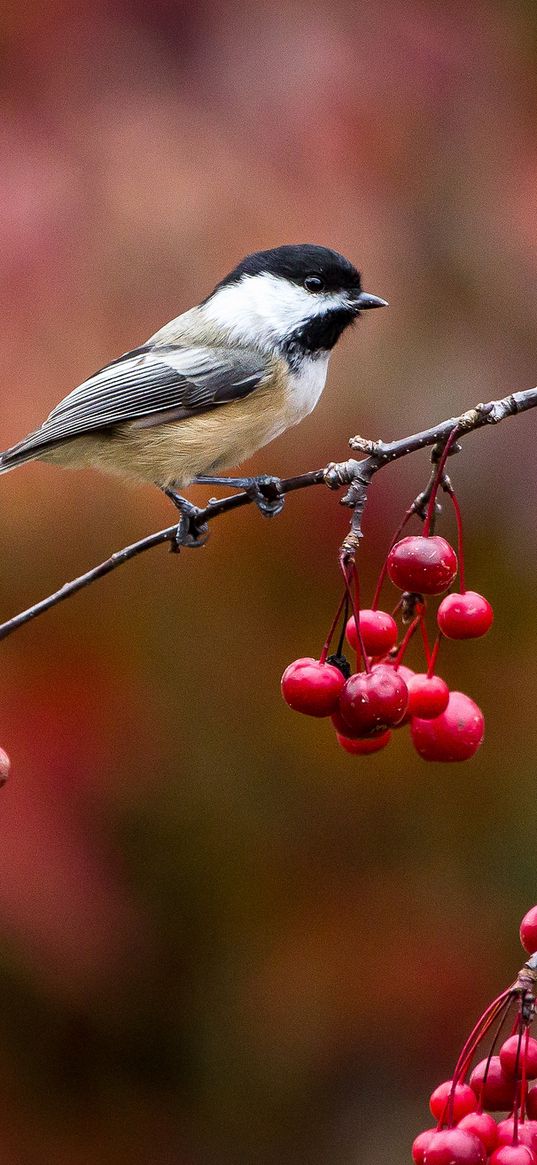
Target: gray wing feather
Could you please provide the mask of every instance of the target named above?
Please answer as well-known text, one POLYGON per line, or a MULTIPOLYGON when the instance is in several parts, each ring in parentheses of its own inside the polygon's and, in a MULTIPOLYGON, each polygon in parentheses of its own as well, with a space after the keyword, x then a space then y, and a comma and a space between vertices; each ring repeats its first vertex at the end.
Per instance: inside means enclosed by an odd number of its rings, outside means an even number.
POLYGON ((269 372, 266 358, 254 350, 204 347, 194 348, 137 349, 102 369, 75 389, 58 404, 41 427, 2 455, 4 465, 13 458, 14 462, 47 446, 68 440, 87 432, 142 418, 140 424, 150 425, 183 419, 244 397, 254 391, 269 372))

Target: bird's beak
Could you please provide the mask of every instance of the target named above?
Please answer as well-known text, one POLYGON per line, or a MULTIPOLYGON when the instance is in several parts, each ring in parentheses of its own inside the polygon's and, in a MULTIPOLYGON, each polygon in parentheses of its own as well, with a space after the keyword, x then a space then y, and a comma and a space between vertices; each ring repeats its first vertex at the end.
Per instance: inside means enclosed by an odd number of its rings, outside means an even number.
POLYGON ((361 310, 389 306, 389 304, 383 299, 363 291, 361 291, 356 298, 355 302, 358 309, 361 310))

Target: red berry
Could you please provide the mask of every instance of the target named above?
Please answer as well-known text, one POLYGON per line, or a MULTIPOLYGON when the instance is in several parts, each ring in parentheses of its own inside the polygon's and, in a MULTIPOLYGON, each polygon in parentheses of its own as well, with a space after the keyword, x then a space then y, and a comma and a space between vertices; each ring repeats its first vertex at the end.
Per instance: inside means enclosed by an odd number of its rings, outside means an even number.
POLYGON ((498 1143, 498 1125, 494 1119, 490 1114, 483 1112, 471 1112, 462 1119, 458 1124, 458 1128, 462 1129, 475 1135, 483 1144, 487 1153, 491 1153, 498 1143))
POLYGON ((411 719, 411 733, 414 746, 421 757, 426 760, 447 762, 462 761, 473 756, 483 741, 484 733, 484 717, 478 706, 462 692, 450 692, 447 708, 441 715, 433 719, 427 719, 415 717, 411 719))
MULTIPOLYGON (((525 1145, 534 1151, 537 1147, 537 1122, 534 1120, 526 1120, 522 1122, 519 1120, 517 1132, 518 1140, 521 1144, 525 1145)), ((498 1145, 512 1144, 514 1139, 514 1125, 513 1116, 497 1124, 498 1145)))
POLYGON ((282 676, 281 687, 283 698, 292 709, 316 717, 328 716, 336 710, 340 693, 345 683, 344 677, 337 667, 310 658, 302 658, 295 661, 288 666, 282 676))
MULTIPOLYGON (((388 653, 396 643, 398 634, 397 625, 391 615, 383 611, 364 609, 359 612, 359 619, 360 629, 366 653, 371 656, 382 656, 388 653)), ((347 621, 346 635, 351 647, 355 650, 359 649, 354 616, 347 621)))
POLYGON ((485 1165, 486 1159, 486 1152, 483 1144, 479 1139, 468 1132, 457 1128, 452 1128, 435 1132, 426 1146, 424 1154, 424 1165, 485 1165))
POLYGON ((533 906, 526 914, 522 920, 520 927, 520 938, 523 948, 530 954, 537 952, 537 906, 533 906))
POLYGON ((376 671, 380 667, 388 667, 393 669, 396 673, 399 676, 404 680, 407 685, 410 678, 416 674, 413 670, 403 664, 395 665, 393 660, 388 659, 381 662, 372 663, 372 671, 376 671))
POLYGON ((500 1049, 499 1056, 503 1071, 508 1076, 522 1076, 522 1066, 524 1058, 526 1058, 526 1078, 531 1079, 537 1077, 537 1040, 529 1037, 526 1056, 526 1038, 523 1034, 519 1053, 519 1035, 513 1035, 506 1040, 500 1049), (517 1055, 518 1053, 518 1072, 516 1071, 517 1055))
POLYGON ((360 731, 364 736, 377 728, 389 727, 398 723, 405 713, 408 700, 408 692, 406 684, 393 667, 380 664, 369 673, 364 672, 354 674, 347 681, 340 695, 340 710, 344 720, 351 729, 360 731))
POLYGON ((449 689, 445 681, 438 676, 434 675, 430 677, 423 673, 417 673, 407 681, 409 696, 407 715, 420 717, 426 719, 436 718, 447 708, 449 700, 449 689))
POLYGON ((10 772, 11 762, 9 757, 3 748, 0 748, 0 788, 6 783, 10 772))
POLYGON ((492 1154, 489 1159, 489 1165, 536 1165, 537 1159, 532 1151, 526 1146, 522 1144, 514 1145, 508 1145, 504 1144, 499 1146, 492 1154))
POLYGON ((442 1119, 446 1122, 457 1124, 463 1117, 477 1108, 477 1102, 474 1090, 468 1085, 460 1082, 456 1085, 453 1094, 453 1103, 451 1100, 453 1081, 449 1080, 439 1085, 433 1092, 430 1098, 429 1105, 432 1115, 438 1120, 442 1119))
POLYGON ((380 732, 368 737, 355 738, 346 736, 337 732, 336 735, 338 743, 344 750, 353 755, 364 755, 374 753, 386 747, 390 740, 392 734, 389 730, 384 732, 380 732))
POLYGON ((436 1127, 424 1131, 415 1138, 412 1148, 412 1158, 416 1165, 423 1165, 425 1149, 431 1138, 437 1131, 436 1127))
POLYGON ((344 737, 348 740, 370 740, 374 737, 386 734, 381 728, 368 733, 364 733, 350 728, 347 724, 338 708, 331 716, 331 720, 337 735, 344 737))
MULTIPOLYGON (((387 662, 381 666, 392 666, 398 675, 404 680, 407 685, 410 678, 416 674, 412 669, 402 664, 396 665, 390 661, 385 661, 387 662)), ((373 670, 380 665, 374 663, 373 670)))
POLYGON ((446 540, 438 536, 409 536, 396 543, 389 552, 387 560, 387 572, 392 582, 401 590, 426 594, 440 594, 449 588, 457 572, 457 557, 454 550, 446 540))
POLYGON ((490 1060, 486 1081, 483 1087, 484 1074, 487 1064, 487 1059, 482 1060, 474 1069, 470 1077, 470 1085, 476 1094, 479 1102, 482 1098, 484 1107, 491 1111, 506 1111, 512 1108, 515 1096, 516 1082, 511 1078, 507 1077, 504 1073, 498 1056, 493 1056, 490 1060))
MULTIPOLYGON (((415 673, 413 670, 402 664, 395 667, 393 661, 386 660, 381 666, 389 666, 393 667, 397 674, 404 680, 408 688, 408 683, 410 679, 415 673)), ((403 718, 393 727, 400 728, 407 724, 410 720, 410 716, 408 712, 408 706, 403 718)), ((378 664, 373 664, 373 671, 380 665, 378 664)))
POLYGON ((344 719, 339 708, 337 708, 335 712, 331 715, 331 720, 337 735, 345 736, 348 739, 358 739, 361 735, 359 731, 351 730, 344 719))
POLYGON ((437 616, 438 626, 445 636, 452 639, 464 639, 480 637, 487 633, 493 623, 493 610, 487 599, 473 591, 467 591, 463 593, 452 593, 446 596, 439 605, 437 616))

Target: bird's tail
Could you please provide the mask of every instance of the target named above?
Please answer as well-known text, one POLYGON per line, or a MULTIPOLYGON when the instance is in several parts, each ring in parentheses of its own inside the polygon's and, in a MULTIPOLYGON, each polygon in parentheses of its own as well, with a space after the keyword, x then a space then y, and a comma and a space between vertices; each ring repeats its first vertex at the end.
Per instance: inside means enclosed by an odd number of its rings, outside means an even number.
POLYGON ((19 442, 0 454, 0 474, 6 473, 39 456, 40 451, 30 439, 32 435, 19 442))

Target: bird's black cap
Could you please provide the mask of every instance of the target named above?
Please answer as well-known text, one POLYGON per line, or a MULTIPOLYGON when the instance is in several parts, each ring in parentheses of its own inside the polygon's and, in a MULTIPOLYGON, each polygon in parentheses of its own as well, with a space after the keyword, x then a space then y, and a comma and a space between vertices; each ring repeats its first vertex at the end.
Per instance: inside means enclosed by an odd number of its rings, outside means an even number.
POLYGON ((313 244, 293 244, 257 252, 246 257, 220 282, 214 290, 233 283, 239 282, 242 277, 268 273, 288 279, 301 285, 307 277, 321 277, 326 290, 350 289, 357 290, 361 288, 360 274, 351 262, 342 255, 332 249, 313 244))

